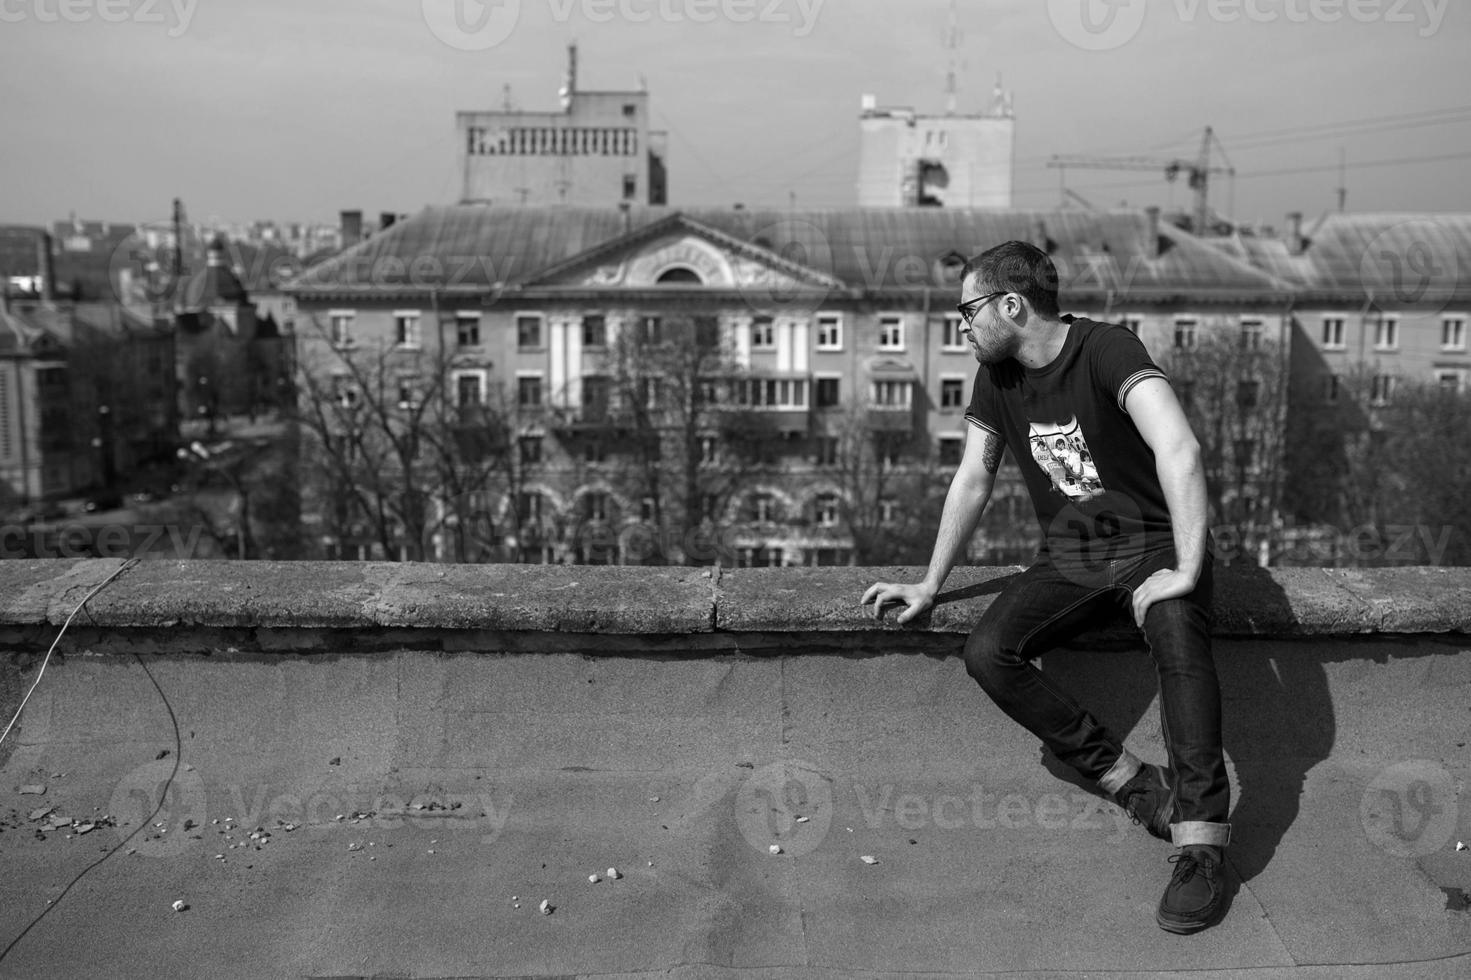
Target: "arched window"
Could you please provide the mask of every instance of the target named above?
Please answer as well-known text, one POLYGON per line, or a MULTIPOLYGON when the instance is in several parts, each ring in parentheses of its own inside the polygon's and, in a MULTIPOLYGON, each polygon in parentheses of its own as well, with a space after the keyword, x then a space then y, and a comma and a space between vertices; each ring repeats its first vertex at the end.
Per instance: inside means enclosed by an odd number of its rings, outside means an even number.
POLYGON ((703 285, 703 280, 695 271, 687 267, 679 266, 668 269, 657 278, 658 285, 703 285))

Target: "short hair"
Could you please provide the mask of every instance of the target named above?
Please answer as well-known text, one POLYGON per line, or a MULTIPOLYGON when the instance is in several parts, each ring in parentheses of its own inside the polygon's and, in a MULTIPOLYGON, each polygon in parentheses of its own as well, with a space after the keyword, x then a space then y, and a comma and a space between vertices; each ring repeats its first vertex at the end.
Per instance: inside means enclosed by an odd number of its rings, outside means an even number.
POLYGON ((978 276, 990 289, 1016 293, 1026 299, 1039 316, 1055 318, 1059 315, 1058 290, 1058 275, 1055 265, 1044 251, 1027 242, 1012 240, 996 246, 968 259, 962 272, 961 283, 967 282, 972 275, 978 276))

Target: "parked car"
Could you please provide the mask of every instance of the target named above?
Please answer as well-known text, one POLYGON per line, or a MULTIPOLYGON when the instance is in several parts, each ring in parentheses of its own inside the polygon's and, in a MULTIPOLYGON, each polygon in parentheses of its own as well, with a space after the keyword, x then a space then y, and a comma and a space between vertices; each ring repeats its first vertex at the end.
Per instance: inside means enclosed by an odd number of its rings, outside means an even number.
POLYGON ((84 510, 89 513, 104 510, 111 510, 123 507, 123 499, 121 494, 114 491, 108 491, 89 498, 84 505, 84 510))

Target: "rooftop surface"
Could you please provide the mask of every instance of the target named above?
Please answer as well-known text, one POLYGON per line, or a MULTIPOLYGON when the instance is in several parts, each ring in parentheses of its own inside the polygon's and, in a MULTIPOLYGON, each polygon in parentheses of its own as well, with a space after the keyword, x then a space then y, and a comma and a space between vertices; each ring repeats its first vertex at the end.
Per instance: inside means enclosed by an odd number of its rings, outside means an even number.
MULTIPOLYGON (((0 562, 0 720, 8 721, 60 627, 96 587, 115 575, 74 617, 0 757, 0 977, 1069 977, 1466 977, 1471 966, 1471 820, 1466 743, 1471 733, 1470 573, 1449 569, 1223 571, 1216 613, 1235 839, 1227 857, 1238 885, 1223 923, 1193 937, 1170 936, 1152 922, 1172 851, 1059 768, 968 679, 956 654, 970 624, 1014 569, 958 568, 933 615, 904 628, 865 619, 856 601, 870 581, 918 577, 919 569, 665 569, 493 566, 45 560, 0 562)), ((1126 631, 1102 630, 1042 662, 1147 760, 1164 762, 1151 668, 1126 631)))

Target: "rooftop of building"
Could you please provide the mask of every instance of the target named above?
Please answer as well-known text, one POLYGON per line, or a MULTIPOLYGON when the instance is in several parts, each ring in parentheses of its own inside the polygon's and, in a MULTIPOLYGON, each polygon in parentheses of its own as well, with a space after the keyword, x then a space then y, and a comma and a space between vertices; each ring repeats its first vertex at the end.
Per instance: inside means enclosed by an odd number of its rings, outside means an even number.
MULTIPOLYGON (((1028 977, 1455 978, 1471 966, 1471 851, 1466 793, 1471 673, 1465 569, 1224 569, 1216 639, 1233 795, 1230 907, 1222 924, 1188 939, 1161 932, 1152 917, 1173 853, 1047 756, 978 691, 955 656, 967 630, 1015 568, 959 568, 933 613, 903 628, 867 619, 856 601, 870 581, 918 576, 920 569, 714 569, 259 563, 56 559, 0 563, 0 714, 8 721, 62 625, 71 622, 0 758, 0 970, 12 976, 409 977, 1028 977)), ((1043 660, 1044 671, 1077 692, 1145 760, 1164 760, 1152 670, 1129 635, 1101 632, 1043 660)))
POLYGON ((515 288, 538 281, 549 269, 577 262, 577 257, 631 247, 653 235, 703 235, 741 242, 773 264, 794 263, 852 290, 876 291, 953 286, 937 265, 948 255, 968 256, 1013 238, 1034 241, 1047 248, 1058 266, 1065 295, 1189 296, 1205 302, 1225 296, 1286 299, 1288 283, 1143 211, 1024 210, 853 208, 835 209, 525 206, 463 204, 431 207, 313 267, 284 288, 299 296, 403 287, 416 261, 421 273, 413 282, 428 288, 515 288))

